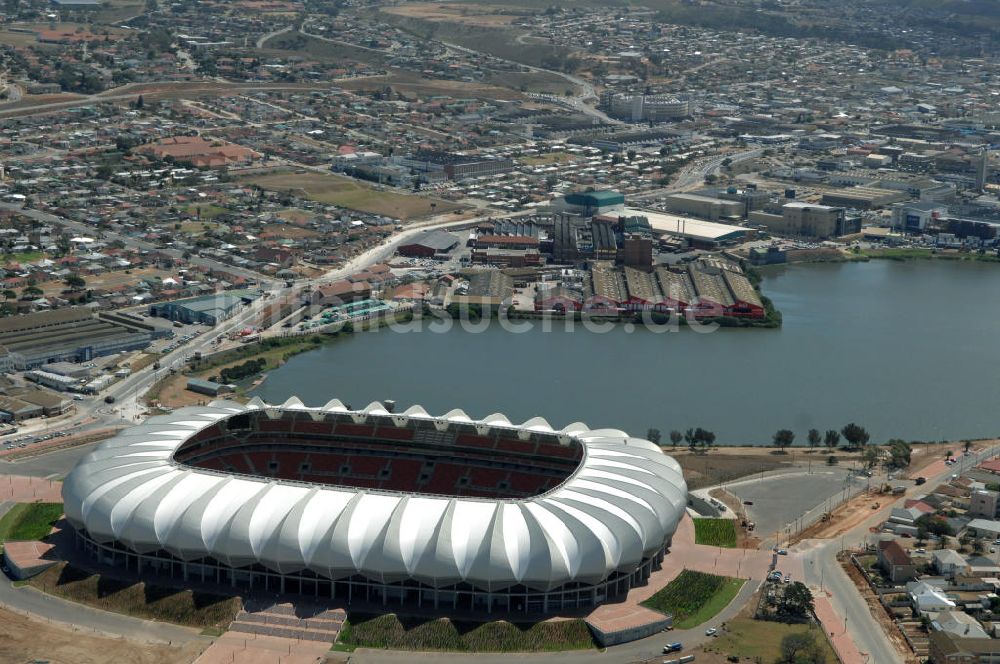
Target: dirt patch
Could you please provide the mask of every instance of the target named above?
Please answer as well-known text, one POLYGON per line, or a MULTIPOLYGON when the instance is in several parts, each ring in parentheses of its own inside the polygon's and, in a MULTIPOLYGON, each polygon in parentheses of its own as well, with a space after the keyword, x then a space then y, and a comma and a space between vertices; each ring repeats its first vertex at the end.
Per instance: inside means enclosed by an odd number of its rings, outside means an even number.
POLYGON ((507 13, 501 8, 495 5, 477 6, 450 4, 426 3, 408 3, 410 4, 383 9, 388 13, 435 22, 446 22, 487 27, 507 26, 516 20, 523 11, 507 13))
POLYGON ((828 539, 838 537, 851 530, 872 516, 876 510, 895 500, 892 496, 862 493, 834 510, 827 521, 819 521, 795 535, 791 538, 790 545, 809 539, 828 539))
POLYGON ((0 661, 9 662, 47 661, 53 664, 104 664, 108 662, 128 662, 134 664, 174 664, 178 662, 191 662, 203 650, 204 644, 196 642, 181 646, 156 645, 97 635, 42 621, 0 608, 0 622, 4 627, 0 634, 0 661))
POLYGON ((669 448, 663 450, 674 457, 682 467, 689 489, 696 489, 731 481, 754 474, 794 466, 790 456, 777 456, 747 452, 744 448, 738 452, 715 450, 706 454, 695 454, 685 451, 675 452, 669 448))

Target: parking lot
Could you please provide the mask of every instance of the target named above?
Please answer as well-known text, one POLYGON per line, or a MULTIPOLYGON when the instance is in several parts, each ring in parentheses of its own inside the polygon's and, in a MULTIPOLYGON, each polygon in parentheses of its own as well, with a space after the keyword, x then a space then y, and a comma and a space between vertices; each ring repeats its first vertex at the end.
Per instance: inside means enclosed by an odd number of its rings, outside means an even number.
POLYGON ((836 468, 823 468, 819 470, 768 476, 727 485, 727 490, 743 501, 753 503, 745 506, 749 519, 755 522, 757 532, 762 537, 773 536, 777 530, 784 533, 786 526, 813 509, 832 499, 837 500, 842 496, 845 489, 862 483, 862 478, 851 478, 847 470, 836 468))

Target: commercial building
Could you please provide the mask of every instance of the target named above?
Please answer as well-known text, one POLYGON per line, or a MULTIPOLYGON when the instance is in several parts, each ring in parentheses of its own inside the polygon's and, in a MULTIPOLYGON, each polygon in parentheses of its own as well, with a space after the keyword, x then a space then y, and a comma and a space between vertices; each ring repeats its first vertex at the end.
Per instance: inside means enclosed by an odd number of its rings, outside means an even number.
POLYGON ((861 218, 853 216, 848 217, 844 208, 825 205, 812 204, 798 201, 793 201, 782 205, 780 215, 763 212, 750 212, 749 221, 763 226, 770 232, 775 234, 818 239, 842 236, 860 232, 861 228, 861 218))
POLYGON ((48 363, 60 361, 83 362, 97 357, 121 352, 146 348, 151 342, 153 336, 146 330, 96 318, 90 309, 82 307, 74 307, 64 309, 0 318, 0 349, 6 360, 0 365, 8 371, 32 369, 48 363))
POLYGON ((150 306, 149 311, 150 315, 188 324, 201 324, 213 326, 230 318, 237 313, 244 301, 241 297, 227 293, 221 293, 199 297, 158 303, 150 306))
POLYGON ((726 200, 695 194, 678 193, 667 196, 663 199, 665 207, 670 211, 676 213, 690 215, 711 221, 717 221, 721 219, 740 220, 744 214, 746 205, 743 201, 726 200))
POLYGON ((892 228, 906 232, 919 233, 924 231, 929 224, 946 216, 948 211, 947 207, 931 202, 916 202, 912 203, 897 203, 892 206, 892 228))
POLYGON ((675 97, 660 95, 627 94, 608 92, 601 96, 602 105, 612 117, 623 119, 633 122, 661 122, 682 119, 690 115, 690 102, 675 97))
POLYGON ((477 177, 501 175, 511 172, 515 166, 513 160, 508 158, 490 158, 473 155, 460 155, 446 152, 424 151, 405 157, 392 157, 391 162, 399 166, 419 173, 430 174, 439 173, 453 180, 460 180, 477 177))
POLYGON ((432 258, 439 255, 445 254, 455 248, 459 243, 458 237, 448 232, 437 230, 423 232, 398 247, 397 251, 398 255, 409 257, 432 258))

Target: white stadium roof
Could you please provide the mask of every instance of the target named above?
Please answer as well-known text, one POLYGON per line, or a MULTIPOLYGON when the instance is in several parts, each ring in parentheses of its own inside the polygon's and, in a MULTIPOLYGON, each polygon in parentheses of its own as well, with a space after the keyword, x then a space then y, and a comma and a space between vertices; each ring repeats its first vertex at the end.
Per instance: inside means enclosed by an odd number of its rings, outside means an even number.
POLYGON ((282 574, 308 570, 333 580, 360 574, 383 583, 412 580, 438 588, 465 581, 480 590, 497 591, 521 584, 534 590, 548 591, 570 582, 597 584, 616 571, 629 571, 662 549, 686 510, 687 490, 679 465, 654 444, 613 429, 592 430, 578 423, 556 432, 540 417, 515 426, 500 414, 476 421, 457 410, 435 418, 416 405, 401 414, 391 414, 375 402, 362 411, 350 411, 335 399, 322 408, 307 408, 294 398, 277 407, 256 400, 244 405, 222 400, 153 417, 105 442, 84 458, 64 481, 63 494, 67 519, 101 545, 116 542, 142 555, 163 550, 187 562, 210 556, 227 565, 241 567, 257 563, 282 574), (360 423, 372 419, 402 427, 418 419, 443 431, 453 426, 474 426, 481 432, 499 428, 526 437, 529 431, 557 436, 561 444, 581 443, 584 452, 578 466, 559 486, 525 499, 491 499, 406 493, 231 474, 184 465, 172 458, 180 446, 193 435, 221 420, 250 410, 276 419, 288 411, 306 411, 312 418, 349 417, 360 423))
POLYGON ((734 225, 717 223, 693 218, 634 208, 625 208, 620 214, 624 216, 637 216, 646 217, 653 231, 699 240, 718 241, 745 234, 748 230, 743 227, 734 225))

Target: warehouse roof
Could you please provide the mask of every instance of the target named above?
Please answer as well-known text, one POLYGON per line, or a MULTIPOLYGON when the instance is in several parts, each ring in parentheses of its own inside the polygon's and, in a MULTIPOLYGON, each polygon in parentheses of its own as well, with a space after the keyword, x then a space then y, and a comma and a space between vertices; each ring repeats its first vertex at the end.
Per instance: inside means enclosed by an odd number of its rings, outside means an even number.
POLYGON ((657 212, 627 208, 622 213, 626 215, 643 216, 647 218, 651 228, 655 231, 693 239, 719 242, 740 237, 747 232, 746 228, 727 224, 722 224, 657 212))
POLYGON ((438 230, 426 231, 418 235, 411 240, 402 244, 402 246, 412 246, 417 245, 433 249, 436 251, 445 251, 455 246, 458 242, 457 237, 450 233, 438 230))

